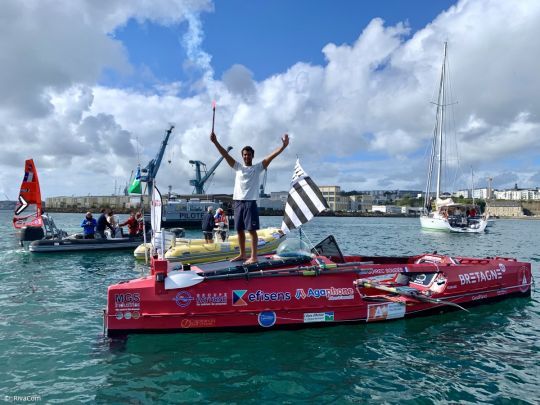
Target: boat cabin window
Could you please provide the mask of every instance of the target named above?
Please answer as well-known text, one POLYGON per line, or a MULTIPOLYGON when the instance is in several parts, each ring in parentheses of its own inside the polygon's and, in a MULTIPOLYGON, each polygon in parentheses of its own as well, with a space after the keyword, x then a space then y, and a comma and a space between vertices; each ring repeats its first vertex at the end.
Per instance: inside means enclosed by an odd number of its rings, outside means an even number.
POLYGON ((408 276, 410 277, 409 282, 427 287, 429 287, 438 273, 412 273, 408 276))
POLYGON ((327 256, 337 263, 344 263, 345 261, 344 257, 340 248, 339 247, 335 238, 333 235, 330 235, 324 239, 315 246, 311 251, 316 254, 327 256))

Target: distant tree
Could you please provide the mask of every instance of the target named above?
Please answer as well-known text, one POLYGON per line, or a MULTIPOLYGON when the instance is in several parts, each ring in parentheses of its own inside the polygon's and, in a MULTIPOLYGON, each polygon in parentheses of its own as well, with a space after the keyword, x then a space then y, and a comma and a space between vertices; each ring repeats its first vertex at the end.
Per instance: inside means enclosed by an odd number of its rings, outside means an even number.
POLYGON ((402 198, 396 200, 396 204, 400 206, 411 206, 411 198, 408 196, 406 196, 402 198))

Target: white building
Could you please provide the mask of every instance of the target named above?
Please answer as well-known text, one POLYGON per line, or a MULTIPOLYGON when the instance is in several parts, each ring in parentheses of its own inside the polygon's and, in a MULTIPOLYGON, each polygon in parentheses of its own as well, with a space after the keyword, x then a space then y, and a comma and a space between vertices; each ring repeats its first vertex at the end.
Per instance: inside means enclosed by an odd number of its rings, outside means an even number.
POLYGON ((470 189, 466 189, 460 190, 457 191, 452 193, 452 197, 460 197, 470 199, 470 198, 481 199, 488 199, 489 192, 489 188, 480 188, 478 189, 474 189, 472 193, 470 189))
POLYGON ((391 205, 373 205, 372 208, 372 212, 374 213, 376 212, 388 214, 401 214, 402 212, 402 207, 391 205))
POLYGON ((458 197, 467 198, 471 198, 470 196, 471 194, 469 189, 464 189, 466 190, 459 190, 453 193, 452 192, 452 197, 458 197))
POLYGON ((494 194, 495 199, 502 200, 512 200, 516 201, 527 200, 540 200, 540 189, 512 189, 508 190, 504 190, 500 191, 496 190, 495 189, 494 194))

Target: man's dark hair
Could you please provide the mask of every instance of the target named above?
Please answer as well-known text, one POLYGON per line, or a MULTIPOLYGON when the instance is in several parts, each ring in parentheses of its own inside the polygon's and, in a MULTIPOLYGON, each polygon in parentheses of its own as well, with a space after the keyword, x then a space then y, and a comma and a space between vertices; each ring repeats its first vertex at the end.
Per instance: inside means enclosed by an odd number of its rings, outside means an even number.
POLYGON ((250 146, 245 146, 241 151, 242 155, 244 151, 248 151, 249 152, 254 156, 254 149, 250 146))

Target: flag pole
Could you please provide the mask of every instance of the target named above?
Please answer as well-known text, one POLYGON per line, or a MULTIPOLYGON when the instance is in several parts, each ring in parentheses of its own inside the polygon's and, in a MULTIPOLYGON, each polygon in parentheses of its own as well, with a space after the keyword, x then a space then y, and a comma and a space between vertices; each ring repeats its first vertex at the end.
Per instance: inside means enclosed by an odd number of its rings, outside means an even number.
POLYGON ((216 104, 215 99, 212 103, 213 116, 212 121, 212 131, 210 132, 214 133, 215 116, 216 104))
MULTIPOLYGON (((147 242, 146 235, 146 231, 144 215, 144 194, 145 193, 141 194, 141 211, 143 227, 143 239, 145 254, 145 264, 148 264, 148 250, 146 246, 147 242)), ((147 186, 147 182, 145 186, 144 192, 146 192, 147 186)))

